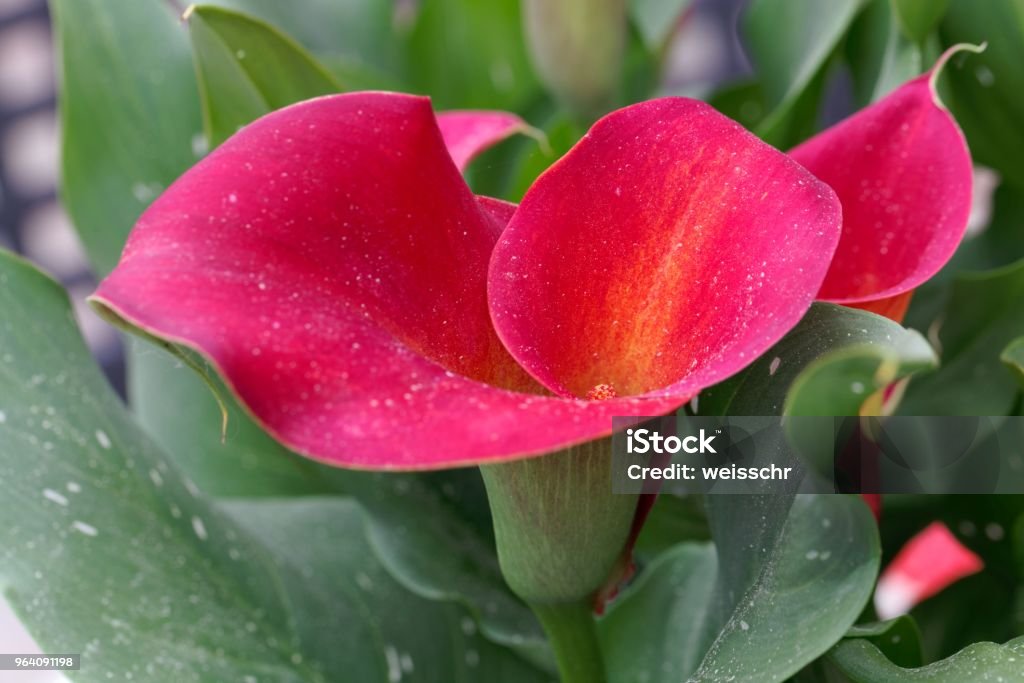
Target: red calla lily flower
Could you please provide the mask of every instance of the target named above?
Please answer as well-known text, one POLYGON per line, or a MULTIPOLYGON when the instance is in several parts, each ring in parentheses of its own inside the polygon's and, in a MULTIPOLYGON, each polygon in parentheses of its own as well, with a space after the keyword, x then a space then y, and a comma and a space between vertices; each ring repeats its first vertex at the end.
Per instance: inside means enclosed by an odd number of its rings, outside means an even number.
POLYGON ((913 290, 935 274, 949 261, 966 231, 971 206, 972 164, 965 138, 954 118, 938 99, 935 82, 943 65, 955 52, 975 47, 960 45, 948 49, 931 70, 909 81, 873 105, 858 112, 791 150, 790 155, 835 190, 843 206, 843 234, 818 298, 822 300, 871 310, 901 321, 913 290))
POLYGON ((258 421, 281 441, 300 453, 341 466, 374 469, 428 469, 537 455, 609 434, 612 415, 662 415, 743 368, 781 338, 802 316, 821 287, 840 234, 840 207, 833 191, 793 161, 705 104, 682 98, 652 100, 611 113, 536 181, 518 207, 473 196, 458 170, 478 149, 522 123, 508 118, 504 126, 435 117, 427 98, 385 93, 353 93, 307 101, 265 116, 237 133, 173 184, 139 219, 117 268, 98 288, 94 301, 145 333, 198 350, 214 364, 258 421))

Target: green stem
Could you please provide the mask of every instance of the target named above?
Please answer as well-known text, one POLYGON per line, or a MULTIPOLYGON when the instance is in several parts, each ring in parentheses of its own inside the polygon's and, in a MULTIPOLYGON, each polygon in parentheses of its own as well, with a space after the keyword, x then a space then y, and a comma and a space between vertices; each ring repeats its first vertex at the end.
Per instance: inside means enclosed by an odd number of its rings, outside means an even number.
POLYGON ((580 601, 573 603, 538 605, 531 605, 548 636, 554 651, 562 683, 603 683, 607 680, 590 601, 580 601))

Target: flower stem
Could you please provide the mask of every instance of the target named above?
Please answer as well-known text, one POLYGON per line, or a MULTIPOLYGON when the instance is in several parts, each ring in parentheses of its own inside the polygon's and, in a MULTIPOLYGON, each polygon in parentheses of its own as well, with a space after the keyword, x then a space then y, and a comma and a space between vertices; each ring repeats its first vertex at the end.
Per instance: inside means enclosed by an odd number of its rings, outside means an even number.
POLYGON ((548 636, 554 651, 562 683, 606 683, 606 675, 590 601, 580 601, 573 603, 538 605, 531 605, 548 636))

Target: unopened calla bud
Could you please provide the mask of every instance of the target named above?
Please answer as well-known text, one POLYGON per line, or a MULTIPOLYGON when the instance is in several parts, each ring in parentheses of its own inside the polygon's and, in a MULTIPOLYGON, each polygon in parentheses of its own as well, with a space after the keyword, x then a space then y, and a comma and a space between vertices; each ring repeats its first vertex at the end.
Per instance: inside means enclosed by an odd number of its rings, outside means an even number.
POLYGON ((523 0, 523 16, 528 45, 535 68, 548 89, 578 114, 587 117, 595 117, 604 113, 614 105, 621 79, 626 30, 626 0, 523 0))

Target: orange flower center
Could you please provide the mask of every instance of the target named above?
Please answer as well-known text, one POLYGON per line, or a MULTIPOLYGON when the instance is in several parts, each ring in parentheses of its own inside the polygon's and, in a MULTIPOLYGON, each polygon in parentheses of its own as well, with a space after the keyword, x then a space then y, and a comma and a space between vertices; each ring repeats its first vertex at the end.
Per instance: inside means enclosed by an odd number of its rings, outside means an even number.
POLYGON ((588 400, 600 401, 615 398, 619 395, 611 384, 598 384, 588 391, 585 397, 588 400))

